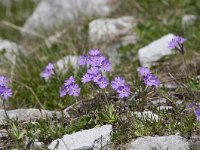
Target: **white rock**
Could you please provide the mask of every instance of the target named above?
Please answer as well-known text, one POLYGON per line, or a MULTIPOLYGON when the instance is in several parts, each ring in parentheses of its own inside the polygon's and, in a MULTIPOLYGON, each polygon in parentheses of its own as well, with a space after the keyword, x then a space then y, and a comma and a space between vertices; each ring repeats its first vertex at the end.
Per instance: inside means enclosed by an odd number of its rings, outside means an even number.
POLYGON ((78 69, 79 65, 79 60, 80 56, 74 56, 70 55, 68 56, 67 56, 63 58, 56 62, 56 66, 57 66, 59 72, 66 73, 69 68, 69 66, 71 66, 76 70, 78 69))
POLYGON ((14 58, 19 51, 20 50, 24 49, 23 48, 15 43, 7 40, 0 39, 0 53, 3 53, 6 58, 11 62, 14 63, 15 59, 16 58, 14 58))
POLYGON ((52 30, 56 28, 60 28, 61 26, 65 26, 66 24, 74 22, 83 20, 85 17, 100 16, 105 16, 109 14, 113 9, 109 3, 111 3, 115 0, 42 0, 38 5, 36 9, 30 17, 25 23, 24 27, 22 28, 28 31, 33 31, 42 32, 45 30, 52 30))
MULTIPOLYGON (((61 113, 57 112, 50 111, 46 110, 41 110, 41 111, 38 109, 14 109, 16 110, 11 110, 7 111, 7 113, 10 119, 15 120, 17 119, 19 121, 23 121, 21 122, 26 121, 24 122, 29 121, 34 121, 39 119, 43 119, 47 117, 52 118, 54 113, 58 118, 61 117, 61 113)), ((6 115, 4 111, 5 110, 0 110, 0 124, 6 124, 5 120, 7 119, 6 115)))
POLYGON ((158 99, 150 102, 154 105, 161 104, 164 104, 168 101, 164 98, 160 98, 158 99))
POLYGON ((168 48, 168 45, 170 41, 171 41, 174 36, 173 34, 168 34, 155 41, 144 47, 140 49, 139 50, 139 59, 141 66, 149 67, 155 63, 155 62, 159 60, 164 56, 173 54, 173 51, 168 48))
POLYGON ((104 150, 109 150, 111 145, 112 130, 112 126, 110 125, 104 125, 104 126, 87 130, 80 131, 70 135, 66 135, 61 139, 54 140, 48 147, 48 149, 53 150, 53 149, 56 150, 100 150, 100 149, 104 150))
POLYGON ((132 114, 141 119, 152 121, 158 121, 159 117, 156 113, 155 115, 152 111, 146 111, 142 112, 135 112, 132 114))
POLYGON ((121 36, 124 36, 132 33, 133 27, 136 23, 136 19, 134 17, 130 16, 125 16, 127 17, 123 17, 115 19, 99 19, 92 21, 89 25, 89 38, 91 42, 95 43, 110 42, 121 36))
POLYGON ((179 136, 175 135, 169 135, 171 136, 166 136, 150 137, 151 136, 142 137, 132 141, 128 147, 127 149, 130 150, 150 150, 154 149, 159 150, 190 150, 189 145, 189 143, 183 138, 179 136))
POLYGON ((173 110, 173 107, 171 106, 159 106, 158 105, 157 110, 162 110, 160 111, 165 110, 173 110))
POLYGON ((182 25, 184 28, 194 24, 197 19, 197 16, 189 14, 188 15, 184 15, 182 18, 182 25))

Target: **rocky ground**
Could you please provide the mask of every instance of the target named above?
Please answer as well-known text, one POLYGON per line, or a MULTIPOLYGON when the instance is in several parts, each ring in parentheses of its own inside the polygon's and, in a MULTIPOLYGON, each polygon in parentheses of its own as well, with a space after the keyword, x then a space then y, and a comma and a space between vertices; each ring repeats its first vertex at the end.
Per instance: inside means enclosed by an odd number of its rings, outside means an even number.
POLYGON ((0 74, 9 77, 13 92, 12 97, 6 101, 5 112, 2 99, 0 99, 0 149, 32 149, 83 150, 116 149, 139 150, 200 150, 200 124, 197 117, 194 113, 194 109, 200 106, 188 107, 193 101, 198 105, 200 98, 200 48, 199 44, 200 40, 199 12, 200 2, 196 1, 175 1, 171 0, 150 2, 134 0, 35 0, 0 0, 0 74), (110 80, 117 76, 123 76, 131 87, 131 96, 121 100, 111 88, 103 90, 95 90, 81 83, 81 78, 85 71, 79 64, 79 57, 93 48, 98 49, 106 56, 112 64, 112 70, 106 76, 110 80), (81 95, 77 98, 70 97, 60 98, 59 90, 65 79, 74 74, 81 88, 81 95), (146 87, 138 74, 138 67, 149 67, 162 83, 157 87, 146 87), (176 34, 183 36, 188 40, 184 43, 185 49, 185 55, 167 47, 176 34), (42 71, 49 62, 55 63, 56 77, 48 81, 43 80, 40 76, 42 71))

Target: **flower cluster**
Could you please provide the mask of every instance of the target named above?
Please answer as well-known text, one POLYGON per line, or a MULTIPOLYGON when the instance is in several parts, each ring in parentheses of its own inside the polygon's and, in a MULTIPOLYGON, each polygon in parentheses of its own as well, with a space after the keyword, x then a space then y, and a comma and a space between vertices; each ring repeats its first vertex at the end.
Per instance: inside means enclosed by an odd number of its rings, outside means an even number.
POLYGON ((194 113, 196 117, 197 121, 199 121, 200 123, 200 103, 199 103, 197 108, 195 107, 196 103, 194 102, 192 102, 192 103, 188 105, 188 109, 189 108, 194 110, 194 113))
POLYGON ((93 81, 95 83, 101 88, 106 88, 109 83, 109 82, 104 76, 103 78, 102 71, 103 71, 107 72, 111 70, 112 66, 112 65, 109 61, 109 60, 105 58, 99 50, 93 50, 93 49, 89 51, 89 55, 83 55, 80 57, 79 64, 82 66, 88 65, 89 67, 86 74, 82 76, 82 82, 85 83, 93 81))
POLYGON ((121 77, 115 77, 115 78, 111 83, 112 88, 119 94, 119 98, 124 98, 129 96, 130 94, 130 87, 126 84, 125 83, 125 79, 121 77))
POLYGON ((54 64, 50 63, 45 67, 45 68, 43 72, 41 73, 41 77, 45 79, 46 82, 54 73, 54 68, 55 68, 54 64))
POLYGON ((153 86, 158 87, 160 84, 160 82, 157 77, 153 75, 149 69, 149 68, 144 67, 140 67, 138 71, 139 71, 139 73, 143 78, 144 83, 148 86, 153 86))
POLYGON ((9 80, 5 77, 4 76, 0 76, 0 97, 5 100, 7 100, 10 96, 11 98, 12 92, 11 88, 9 88, 7 84, 8 84, 9 80))
POLYGON ((175 36, 170 42, 168 46, 170 49, 177 49, 180 53, 184 54, 184 51, 183 44, 186 40, 186 39, 180 36, 175 36))
POLYGON ((63 86, 60 90, 60 97, 63 97, 68 94, 68 95, 77 97, 80 93, 80 89, 81 90, 78 85, 78 84, 75 83, 75 81, 74 77, 70 76, 69 79, 65 80, 65 82, 63 86))

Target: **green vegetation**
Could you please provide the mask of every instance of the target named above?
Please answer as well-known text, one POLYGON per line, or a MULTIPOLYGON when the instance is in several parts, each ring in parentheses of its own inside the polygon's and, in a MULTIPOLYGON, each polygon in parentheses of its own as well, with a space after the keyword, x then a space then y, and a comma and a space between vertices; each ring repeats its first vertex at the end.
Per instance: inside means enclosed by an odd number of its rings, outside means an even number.
MULTIPOLYGON (((121 64, 117 66, 109 75, 110 79, 116 75, 124 76, 131 86, 131 91, 140 92, 131 100, 120 102, 111 96, 109 96, 109 102, 105 101, 101 96, 91 95, 89 88, 82 85, 81 80, 83 73, 83 69, 79 69, 76 73, 71 66, 65 74, 59 73, 59 80, 53 77, 50 81, 46 82, 40 77, 40 74, 48 62, 55 62, 67 55, 80 55, 85 53, 92 47, 88 40, 88 24, 90 20, 86 21, 82 29, 78 30, 73 26, 67 26, 68 31, 57 42, 50 46, 46 45, 44 39, 29 41, 21 36, 19 30, 14 29, 10 26, 6 26, 4 20, 21 27, 25 21, 35 8, 36 4, 27 0, 23 0, 12 5, 9 13, 6 14, 6 8, 0 4, 0 37, 6 39, 23 44, 28 52, 33 52, 27 56, 20 55, 15 67, 12 86, 13 92, 13 97, 6 103, 9 103, 9 109, 22 108, 44 108, 50 110, 62 110, 67 107, 76 102, 76 99, 68 96, 64 98, 59 97, 59 90, 65 79, 72 75, 76 77, 82 89, 81 100, 90 99, 94 97, 98 102, 90 112, 84 110, 83 114, 78 113, 78 118, 74 117, 75 121, 69 122, 64 118, 54 121, 47 119, 31 123, 22 124, 16 121, 8 124, 8 137, 7 142, 10 142, 9 148, 27 148, 24 144, 27 137, 33 141, 36 139, 45 143, 45 147, 53 140, 67 134, 105 124, 112 124, 114 128, 113 142, 115 147, 123 146, 132 139, 137 137, 149 135, 161 135, 174 134, 178 132, 185 137, 194 133, 200 133, 200 124, 197 122, 192 110, 186 110, 187 105, 192 102, 200 102, 200 84, 196 77, 200 74, 200 21, 198 18, 195 24, 186 28, 182 28, 181 19, 183 15, 188 14, 200 15, 200 1, 196 0, 157 0, 153 1, 145 0, 120 0, 120 4, 116 10, 110 17, 116 17, 126 15, 134 15, 139 21, 138 25, 133 28, 138 37, 138 42, 133 45, 122 46, 117 50, 121 55, 121 64), (177 53, 173 56, 169 56, 160 61, 160 64, 152 68, 153 72, 157 73, 162 83, 174 83, 180 86, 172 92, 169 88, 150 89, 145 92, 137 72, 137 68, 139 65, 137 55, 138 49, 168 33, 171 33, 183 36, 188 39, 185 45, 186 49, 186 65, 181 55, 177 53), (156 110, 157 106, 153 106, 150 101, 159 97, 165 98, 172 107, 173 111, 165 110, 156 110), (160 116, 158 121, 151 119, 138 119, 131 113, 137 111, 143 111, 148 109, 160 116), (182 104, 177 103, 178 100, 183 100, 182 104), (133 59, 128 56, 133 56, 133 59)), ((7 71, 6 75, 10 76, 10 69, 13 65, 8 63, 1 68, 7 71)), ((101 50, 106 53, 106 48, 101 50)))

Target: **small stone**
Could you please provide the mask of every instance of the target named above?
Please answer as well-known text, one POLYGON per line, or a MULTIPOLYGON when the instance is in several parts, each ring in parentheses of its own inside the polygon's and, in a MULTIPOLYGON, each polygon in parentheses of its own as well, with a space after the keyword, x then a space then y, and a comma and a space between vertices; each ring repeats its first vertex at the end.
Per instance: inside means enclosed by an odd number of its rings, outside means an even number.
MULTIPOLYGON (((130 16, 125 16, 127 17, 123 17, 115 19, 109 18, 105 19, 101 19, 93 20, 89 25, 89 37, 91 42, 96 44, 98 43, 102 43, 106 42, 107 43, 115 41, 117 38, 122 37, 126 35, 130 35, 132 33, 133 27, 136 23, 136 19, 134 17, 130 16)), ((134 41, 136 38, 137 37, 134 37, 134 41)), ((133 38, 132 36, 131 38, 133 38)))
POLYGON ((159 150, 190 150, 189 144, 187 140, 180 136, 172 135, 168 136, 163 136, 151 137, 149 136, 141 137, 135 140, 132 140, 130 144, 127 149, 128 150, 150 150, 154 149, 159 150))
POLYGON ((110 125, 104 125, 104 126, 87 130, 85 130, 71 134, 72 135, 66 135, 61 139, 54 140, 48 147, 48 149, 53 150, 56 146, 56 150, 69 150, 67 149, 74 150, 101 150, 99 149, 105 150, 109 150, 111 146, 112 130, 112 126, 110 125))
POLYGON ((188 15, 184 15, 182 18, 182 26, 185 28, 194 24, 197 19, 197 16, 189 14, 188 15))
POLYGON ((38 139, 33 140, 35 141, 31 141, 27 140, 26 144, 28 149, 42 149, 40 148, 44 147, 44 143, 39 141, 38 139))
POLYGON ((156 110, 161 110, 159 111, 164 110, 172 110, 174 108, 171 106, 160 106, 156 108, 158 109, 156 110))
POLYGON ((158 121, 159 120, 159 116, 156 114, 155 114, 151 111, 146 111, 142 112, 134 112, 133 115, 135 115, 137 118, 146 120, 153 121, 151 120, 158 121))
POLYGON ((166 104, 167 100, 164 98, 160 98, 158 99, 150 102, 154 105, 161 104, 166 104))
MULTIPOLYGON (((47 117, 52 118, 54 115, 54 113, 56 117, 59 118, 61 117, 61 113, 47 110, 31 109, 14 109, 16 110, 11 110, 7 111, 7 113, 10 119, 17 120, 22 122, 33 121, 40 119, 45 119, 47 117)), ((5 113, 4 110, 0 110, 0 125, 6 124, 6 120, 7 118, 5 113)))
POLYGON ((176 104, 180 105, 184 102, 182 100, 178 100, 177 102, 176 100, 176 104))
POLYGON ((179 86, 178 85, 170 84, 161 84, 160 87, 164 87, 170 90, 176 90, 179 86))
POLYGON ((173 51, 170 49, 168 47, 169 42, 171 41, 174 36, 173 34, 167 34, 159 39, 154 41, 148 45, 140 49, 139 50, 139 59, 141 66, 148 67, 150 67, 163 57, 169 55, 173 54, 173 51))

